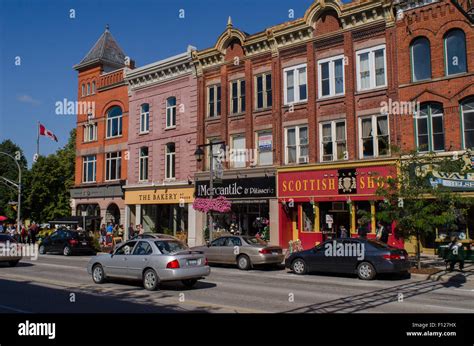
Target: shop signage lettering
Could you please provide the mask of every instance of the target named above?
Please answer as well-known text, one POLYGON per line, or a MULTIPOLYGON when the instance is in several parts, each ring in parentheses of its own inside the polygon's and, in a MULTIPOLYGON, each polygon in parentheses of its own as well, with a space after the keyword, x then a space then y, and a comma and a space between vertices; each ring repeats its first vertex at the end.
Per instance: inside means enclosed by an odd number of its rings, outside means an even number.
POLYGON ((170 189, 154 190, 126 191, 125 194, 125 204, 164 204, 168 203, 171 204, 188 203, 193 202, 194 198, 193 199, 194 188, 180 188, 176 189, 170 189))
MULTIPOLYGON (((276 183, 274 177, 262 177, 260 178, 230 179, 226 179, 221 182, 214 182, 213 190, 212 191, 214 196, 224 196, 228 198, 246 198, 269 197, 276 197, 276 183)), ((211 194, 211 189, 209 185, 209 181, 196 181, 196 197, 203 198, 208 198, 211 194)))
POLYGON ((319 170, 309 171, 281 172, 278 174, 279 180, 279 197, 303 197, 312 196, 316 197, 331 196, 341 196, 363 194, 375 194, 378 188, 383 187, 385 179, 395 176, 396 170, 394 166, 375 166, 369 167, 346 169, 319 170))

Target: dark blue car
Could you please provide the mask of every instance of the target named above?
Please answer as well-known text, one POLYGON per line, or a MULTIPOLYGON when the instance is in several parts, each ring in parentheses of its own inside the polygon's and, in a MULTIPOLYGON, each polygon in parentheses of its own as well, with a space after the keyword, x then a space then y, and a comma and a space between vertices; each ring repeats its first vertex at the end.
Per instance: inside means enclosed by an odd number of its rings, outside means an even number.
POLYGON ((291 254, 285 261, 285 267, 290 269, 295 273, 301 275, 312 272, 329 272, 334 273, 357 274, 360 279, 366 280, 370 280, 380 273, 407 273, 410 267, 407 252, 403 249, 398 249, 376 240, 355 238, 344 238, 329 240, 313 248, 291 254))

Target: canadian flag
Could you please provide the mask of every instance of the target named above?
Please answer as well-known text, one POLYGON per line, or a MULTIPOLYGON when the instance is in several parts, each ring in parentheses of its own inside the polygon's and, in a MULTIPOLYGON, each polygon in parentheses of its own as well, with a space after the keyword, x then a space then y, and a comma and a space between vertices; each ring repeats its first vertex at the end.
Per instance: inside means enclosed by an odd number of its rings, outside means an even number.
POLYGON ((58 140, 55 134, 47 129, 46 129, 44 125, 40 124, 39 125, 39 134, 50 138, 51 139, 57 142, 58 142, 58 140))

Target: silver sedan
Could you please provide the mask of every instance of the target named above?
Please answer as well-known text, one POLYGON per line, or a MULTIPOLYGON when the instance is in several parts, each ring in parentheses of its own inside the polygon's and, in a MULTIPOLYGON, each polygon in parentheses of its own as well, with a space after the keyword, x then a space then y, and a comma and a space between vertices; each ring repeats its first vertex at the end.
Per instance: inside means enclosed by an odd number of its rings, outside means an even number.
POLYGON ((181 281, 186 286, 190 288, 200 279, 210 274, 210 270, 205 255, 199 251, 191 250, 183 243, 177 240, 171 239, 151 239, 140 239, 128 241, 118 247, 110 254, 103 254, 92 257, 88 264, 87 269, 88 273, 92 275, 93 281, 98 284, 105 282, 109 278, 122 278, 127 279, 142 280, 146 290, 154 290, 158 288, 160 282, 171 281, 181 281))
POLYGON ((194 247, 192 249, 204 252, 210 264, 211 263, 236 264, 240 270, 248 270, 254 265, 274 265, 281 264, 285 258, 281 247, 277 246, 272 246, 262 240, 252 236, 223 236, 216 239, 209 244, 204 246, 194 247))

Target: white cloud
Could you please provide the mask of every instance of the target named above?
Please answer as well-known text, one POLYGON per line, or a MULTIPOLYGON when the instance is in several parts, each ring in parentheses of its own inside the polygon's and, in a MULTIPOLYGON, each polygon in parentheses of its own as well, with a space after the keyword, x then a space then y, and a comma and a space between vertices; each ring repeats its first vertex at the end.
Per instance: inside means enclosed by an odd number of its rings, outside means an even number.
POLYGON ((26 94, 22 94, 17 96, 17 100, 23 103, 29 103, 27 104, 37 105, 41 103, 40 101, 35 99, 31 96, 26 94))

